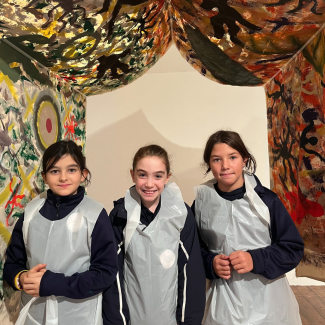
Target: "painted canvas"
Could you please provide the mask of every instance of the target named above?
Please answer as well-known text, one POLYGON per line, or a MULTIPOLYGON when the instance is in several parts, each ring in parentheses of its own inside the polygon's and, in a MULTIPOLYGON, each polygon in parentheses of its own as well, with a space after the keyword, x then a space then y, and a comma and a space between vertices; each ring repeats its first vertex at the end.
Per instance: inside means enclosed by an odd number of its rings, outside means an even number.
POLYGON ((324 30, 277 75, 265 86, 267 101, 269 154, 273 190, 278 194, 289 212, 305 242, 305 250, 303 259, 297 269, 297 276, 305 276, 319 280, 325 281, 325 185, 325 120, 324 116, 325 110, 325 85, 324 81, 325 63, 324 55, 325 47, 325 32, 324 30))
POLYGON ((71 84, 76 89, 87 95, 92 95, 116 89, 128 84, 139 77, 158 61, 160 57, 166 52, 171 42, 168 3, 164 0, 98 0, 94 1, 84 0, 16 0, 14 6, 10 0, 3 0, 0 5, 0 34, 13 44, 71 84))
POLYGON ((199 72, 212 80, 231 85, 244 86, 255 86, 262 85, 275 75, 316 32, 324 23, 325 2, 314 0, 303 1, 275 0, 14 0, 3 0, 0 4, 0 37, 4 38, 66 80, 75 88, 88 96, 113 90, 128 84, 140 77, 161 58, 168 49, 173 39, 182 56, 199 72))
POLYGON ((293 1, 283 0, 279 1, 267 0, 171 0, 171 5, 174 41, 182 56, 199 72, 210 79, 225 84, 241 86, 254 86, 261 85, 266 82, 276 74, 317 31, 325 21, 324 15, 325 5, 323 1, 293 1))
POLYGON ((5 42, 0 40, 0 175, 0 325, 13 324, 17 315, 19 306, 18 302, 19 294, 7 286, 3 286, 2 270, 3 270, 5 250, 9 242, 14 225, 22 213, 26 204, 45 189, 41 174, 41 160, 44 150, 51 144, 60 139, 72 139, 85 150, 85 117, 86 99, 84 95, 73 90, 70 85, 63 81, 11 47, 5 42))

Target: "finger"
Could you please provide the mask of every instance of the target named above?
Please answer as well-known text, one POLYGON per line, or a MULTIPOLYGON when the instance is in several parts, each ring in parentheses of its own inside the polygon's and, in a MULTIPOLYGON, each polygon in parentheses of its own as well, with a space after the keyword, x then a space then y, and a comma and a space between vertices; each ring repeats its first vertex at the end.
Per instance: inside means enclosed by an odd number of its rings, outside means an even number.
POLYGON ((37 272, 39 272, 41 269, 45 268, 47 264, 39 264, 35 266, 29 270, 30 273, 37 272))
POLYGON ((244 268, 237 270, 237 273, 242 274, 250 272, 247 270, 249 269, 244 268))
POLYGON ((230 279, 231 275, 223 275, 218 277, 222 278, 226 280, 230 279))
POLYGON ((230 266, 224 266, 216 268, 221 271, 230 271, 231 270, 230 266))
POLYGON ((225 259, 223 260, 229 259, 229 256, 223 255, 225 254, 221 254, 219 255, 220 259, 225 259))
POLYGON ((39 272, 29 274, 28 279, 39 278, 43 276, 44 274, 45 273, 41 271, 39 272))
POLYGON ((235 252, 229 255, 229 260, 231 261, 238 258, 240 255, 238 252, 235 252))
POLYGON ((230 265, 230 261, 226 260, 220 260, 218 264, 222 266, 229 266, 230 265))

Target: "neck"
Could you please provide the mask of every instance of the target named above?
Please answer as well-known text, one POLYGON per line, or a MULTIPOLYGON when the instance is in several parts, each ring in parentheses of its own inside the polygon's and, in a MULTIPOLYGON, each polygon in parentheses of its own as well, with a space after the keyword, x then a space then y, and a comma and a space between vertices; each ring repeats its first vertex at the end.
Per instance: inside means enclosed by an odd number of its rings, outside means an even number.
POLYGON ((217 187, 218 187, 220 191, 225 192, 231 192, 237 189, 242 187, 244 184, 244 180, 243 178, 238 182, 237 182, 234 184, 229 185, 227 184, 223 184, 219 182, 217 183, 217 187))
POLYGON ((142 201, 143 206, 144 206, 148 209, 153 213, 155 212, 160 200, 160 197, 158 197, 155 201, 151 202, 144 202, 142 201))

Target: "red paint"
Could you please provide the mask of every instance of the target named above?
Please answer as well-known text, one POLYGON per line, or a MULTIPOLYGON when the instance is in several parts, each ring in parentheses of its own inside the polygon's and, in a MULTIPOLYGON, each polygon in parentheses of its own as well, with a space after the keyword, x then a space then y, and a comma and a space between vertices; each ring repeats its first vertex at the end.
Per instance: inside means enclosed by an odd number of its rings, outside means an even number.
POLYGON ((11 186, 13 181, 13 179, 12 179, 9 185, 9 189, 12 194, 13 194, 12 200, 8 200, 6 204, 5 209, 7 208, 9 204, 12 204, 12 206, 11 210, 7 216, 6 220, 6 224, 7 228, 9 225, 8 221, 15 207, 17 206, 21 208, 24 208, 24 206, 22 206, 20 202, 17 202, 17 199, 21 200, 21 199, 25 197, 25 195, 16 195, 18 188, 20 184, 19 183, 15 190, 16 191, 13 191, 11 186))
POLYGON ((308 200, 301 192, 299 187, 298 189, 298 194, 293 192, 289 192, 285 193, 286 198, 290 201, 291 205, 293 208, 291 212, 291 216, 293 220, 299 224, 301 223, 303 218, 308 214, 309 214, 313 217, 320 217, 324 215, 324 209, 319 203, 308 200))
POLYGON ((49 117, 46 121, 46 128, 49 134, 50 132, 51 134, 52 128, 52 123, 50 118, 49 117))

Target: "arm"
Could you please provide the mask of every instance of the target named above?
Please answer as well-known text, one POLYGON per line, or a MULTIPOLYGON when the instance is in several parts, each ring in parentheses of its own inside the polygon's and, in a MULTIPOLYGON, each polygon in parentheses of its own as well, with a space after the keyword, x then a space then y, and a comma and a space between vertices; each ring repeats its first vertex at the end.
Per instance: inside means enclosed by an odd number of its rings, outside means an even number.
POLYGON ((291 217, 278 197, 276 195, 271 205, 270 211, 272 244, 268 247, 247 251, 251 254, 253 261, 253 269, 251 272, 256 274, 260 274, 269 279, 274 279, 282 275, 296 267, 303 257, 304 245, 303 241, 291 217))
POLYGON ((108 288, 104 291, 103 296, 103 325, 109 325, 113 324, 116 325, 122 325, 129 324, 130 319, 128 306, 126 300, 124 285, 124 256, 123 233, 126 223, 126 211, 125 214, 125 219, 119 218, 117 217, 117 213, 119 206, 116 206, 111 212, 109 216, 112 225, 115 238, 118 245, 117 251, 119 270, 116 278, 114 283, 108 288))
POLYGON ((180 235, 180 243, 178 259, 178 299, 176 316, 179 325, 200 325, 203 317, 205 304, 205 277, 204 270, 197 233, 195 220, 191 210, 187 205, 188 215, 184 227, 180 235))
POLYGON ((115 281, 118 268, 116 252, 117 248, 111 224, 105 209, 103 209, 98 218, 92 233, 91 257, 89 270, 81 273, 76 273, 71 276, 66 276, 62 273, 55 273, 48 270, 43 275, 40 285, 40 296, 48 296, 52 295, 68 297, 74 299, 81 299, 90 297, 103 291, 115 281))
POLYGON ((18 220, 16 224, 12 233, 11 241, 6 251, 6 261, 4 265, 3 277, 7 282, 14 290, 18 290, 15 284, 15 277, 22 271, 27 270, 26 261, 27 263, 27 258, 25 246, 23 236, 22 230, 24 218, 24 213, 18 220))
MULTIPOLYGON (((214 272, 213 263, 214 258, 219 254, 217 254, 211 253, 208 248, 204 241, 203 241, 201 237, 198 229, 198 235, 201 253, 203 261, 205 272, 206 278, 212 280, 219 278, 217 274, 214 272)), ((191 207, 192 212, 195 216, 195 201, 193 201, 193 203, 191 207)))

